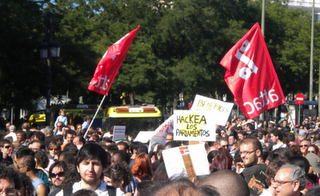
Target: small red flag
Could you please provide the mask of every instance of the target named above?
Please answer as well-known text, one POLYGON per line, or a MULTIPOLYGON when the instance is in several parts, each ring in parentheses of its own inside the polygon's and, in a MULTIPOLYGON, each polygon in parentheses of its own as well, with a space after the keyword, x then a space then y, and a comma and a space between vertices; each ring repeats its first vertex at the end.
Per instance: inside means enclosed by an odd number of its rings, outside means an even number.
POLYGON ((266 110, 268 110, 286 102, 276 73, 264 40, 258 22, 227 52, 227 53, 221 61, 220 64, 227 69, 224 78, 229 88, 234 96, 234 102, 239 105, 240 109, 246 116, 246 117, 251 119, 257 116, 266 110))
POLYGON ((121 65, 133 40, 140 26, 139 25, 136 29, 127 34, 111 46, 108 49, 104 55, 101 59, 96 68, 93 78, 92 78, 88 87, 89 90, 105 95, 107 95, 108 92, 117 73, 120 68, 121 65))

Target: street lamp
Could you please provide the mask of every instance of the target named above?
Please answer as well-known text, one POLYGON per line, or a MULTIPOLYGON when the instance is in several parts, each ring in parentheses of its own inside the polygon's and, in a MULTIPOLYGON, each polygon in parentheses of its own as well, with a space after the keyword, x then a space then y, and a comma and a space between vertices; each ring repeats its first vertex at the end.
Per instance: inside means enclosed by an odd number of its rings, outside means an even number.
POLYGON ((46 109, 46 125, 50 125, 51 115, 50 98, 51 100, 51 68, 50 59, 53 58, 58 58, 60 55, 60 43, 56 41, 55 42, 53 27, 53 22, 52 13, 48 10, 45 22, 45 32, 46 40, 40 44, 40 58, 42 59, 46 59, 47 69, 47 93, 46 100, 47 98, 46 109))

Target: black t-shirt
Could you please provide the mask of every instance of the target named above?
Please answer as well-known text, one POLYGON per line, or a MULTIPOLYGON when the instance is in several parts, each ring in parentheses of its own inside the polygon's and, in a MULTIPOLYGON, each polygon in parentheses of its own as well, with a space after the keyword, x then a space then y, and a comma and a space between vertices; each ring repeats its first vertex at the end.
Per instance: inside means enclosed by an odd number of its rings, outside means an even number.
POLYGON ((9 155, 5 160, 4 158, 2 164, 8 166, 14 163, 13 162, 13 161, 11 157, 9 155))
POLYGON ((261 194, 264 188, 267 188, 266 181, 266 173, 267 165, 263 164, 256 164, 244 169, 244 171, 239 175, 242 175, 244 178, 249 187, 250 188, 254 191, 259 194, 261 194))

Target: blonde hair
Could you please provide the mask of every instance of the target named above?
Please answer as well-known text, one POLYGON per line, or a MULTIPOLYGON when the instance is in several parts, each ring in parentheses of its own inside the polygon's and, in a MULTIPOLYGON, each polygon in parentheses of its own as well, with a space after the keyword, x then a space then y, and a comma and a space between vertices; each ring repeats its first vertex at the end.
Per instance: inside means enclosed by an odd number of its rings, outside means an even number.
POLYGON ((60 109, 59 114, 60 116, 62 111, 63 112, 66 114, 65 109, 60 109))

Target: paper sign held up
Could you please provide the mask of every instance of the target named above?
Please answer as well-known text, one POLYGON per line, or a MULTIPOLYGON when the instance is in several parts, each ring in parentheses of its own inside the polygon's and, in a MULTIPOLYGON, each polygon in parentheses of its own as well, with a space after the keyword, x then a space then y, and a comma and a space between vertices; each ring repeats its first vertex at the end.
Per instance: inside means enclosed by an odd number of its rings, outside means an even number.
POLYGON ((215 119, 212 114, 211 112, 203 111, 178 110, 174 110, 174 128, 173 130, 174 140, 185 141, 215 141, 215 119))
POLYGON ((125 138, 125 134, 126 126, 114 126, 113 139, 113 141, 123 140, 125 138))
POLYGON ((214 117, 215 119, 216 124, 223 126, 227 123, 226 122, 228 119, 232 110, 232 108, 234 104, 232 103, 225 102, 218 100, 206 97, 200 95, 196 95, 194 102, 191 108, 191 110, 196 111, 210 111, 214 117))

